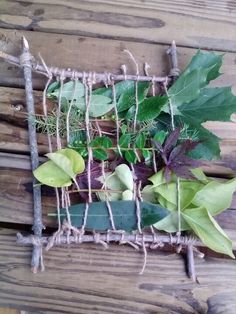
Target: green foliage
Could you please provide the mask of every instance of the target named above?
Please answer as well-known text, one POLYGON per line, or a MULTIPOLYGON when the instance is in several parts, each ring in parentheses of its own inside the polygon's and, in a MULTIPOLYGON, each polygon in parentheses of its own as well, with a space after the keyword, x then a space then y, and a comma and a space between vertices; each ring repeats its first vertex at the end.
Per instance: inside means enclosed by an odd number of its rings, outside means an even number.
MULTIPOLYGON (((128 81, 133 83, 128 83, 127 88, 123 91, 118 100, 117 105, 118 112, 126 111, 127 110, 136 104, 136 89, 135 85, 136 85, 134 81, 128 81)), ((144 102, 143 101, 147 95, 150 85, 150 83, 148 82, 138 82, 137 87, 137 95, 138 103, 144 102)))
MULTIPOLYGON (((112 210, 115 226, 117 230, 124 230, 128 232, 133 230, 137 230, 137 226, 136 205, 134 201, 114 201, 110 203, 112 210)), ((92 230, 105 231, 111 228, 111 224, 106 202, 94 202, 90 204, 86 224, 86 230, 92 230)), ((141 218, 141 226, 142 228, 162 219, 167 215, 168 215, 168 211, 160 206, 145 202, 140 202, 141 218)), ((80 228, 83 223, 85 207, 85 204, 77 204, 69 207, 69 211, 71 218, 72 224, 76 227, 80 228)), ((66 217, 66 210, 61 208, 60 213, 60 218, 62 222, 66 217)))
POLYGON ((53 153, 49 153, 45 155, 50 159, 50 160, 39 166, 33 173, 35 177, 40 183, 53 187, 59 187, 70 186, 75 179, 76 175, 83 172, 85 168, 84 160, 77 152, 68 148, 64 148, 66 149, 61 149, 53 153))
POLYGON ((93 155, 96 159, 101 160, 105 160, 108 158, 107 149, 111 148, 112 147, 112 143, 111 139, 106 136, 100 136, 102 137, 97 137, 93 139, 90 143, 90 145, 93 149, 93 155))
MULTIPOLYGON (((211 80, 215 79, 220 75, 219 70, 222 64, 222 56, 211 52, 203 52, 199 51, 192 59, 190 63, 185 70, 169 89, 168 92, 170 101, 172 105, 175 116, 175 120, 178 125, 185 124, 197 132, 198 140, 202 143, 196 147, 192 155, 194 158, 213 159, 218 158, 220 154, 219 139, 209 131, 204 128, 201 124, 206 121, 229 121, 231 114, 236 111, 236 98, 231 92, 230 87, 214 88, 205 88, 211 80)), ((163 109, 165 112, 169 112, 167 103, 163 109)))
MULTIPOLYGON (((232 244, 228 237, 213 218, 213 216, 228 208, 232 200, 232 195, 236 188, 236 179, 223 183, 211 180, 206 177, 200 169, 195 169, 192 171, 197 180, 192 180, 180 179, 180 198, 181 220, 181 230, 192 230, 207 246, 216 251, 233 257, 232 248, 232 244)), ((154 184, 147 187, 143 192, 143 200, 148 200, 152 199, 157 203, 166 208, 170 211, 170 215, 164 219, 154 224, 155 228, 169 232, 174 232, 178 231, 177 199, 176 176, 172 174, 170 182, 166 182, 163 170, 161 170, 150 178, 150 181, 154 184)))
POLYGON ((140 103, 138 112, 137 116, 137 120, 140 121, 145 121, 155 119, 160 113, 167 101, 167 97, 165 96, 157 96, 153 97, 150 97, 145 99, 140 103))
POLYGON ((202 241, 203 243, 214 251, 228 255, 233 258, 235 257, 232 251, 232 243, 226 234, 220 227, 217 223, 215 219, 214 219, 206 208, 202 206, 197 208, 188 209, 181 214, 185 220, 196 234, 202 241))
MULTIPOLYGON (((89 116, 95 118, 100 117, 106 114, 111 111, 114 107, 114 105, 112 102, 111 98, 101 95, 92 95, 91 98, 89 106, 89 116)), ((85 97, 76 99, 75 104, 76 107, 80 110, 85 113, 86 109, 86 108, 85 97)))

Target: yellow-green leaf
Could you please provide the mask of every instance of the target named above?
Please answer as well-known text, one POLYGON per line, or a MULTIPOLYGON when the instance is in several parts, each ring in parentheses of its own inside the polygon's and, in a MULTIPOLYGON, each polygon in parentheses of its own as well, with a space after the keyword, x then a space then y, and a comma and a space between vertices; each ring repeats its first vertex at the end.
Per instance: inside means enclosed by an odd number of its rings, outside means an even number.
POLYGON ((197 192, 192 202, 194 205, 199 206, 204 206, 213 216, 218 214, 229 207, 231 205, 232 199, 233 194, 236 189, 236 178, 225 183, 214 181, 211 182, 204 186, 201 190, 197 192))
POLYGON ((129 190, 133 191, 133 176, 131 171, 129 167, 125 164, 119 164, 115 169, 115 173, 120 180, 129 190))
POLYGON ((61 168, 57 166, 54 162, 50 160, 41 165, 36 169, 32 172, 37 180, 43 184, 53 187, 61 187, 70 186, 72 182, 70 177, 68 174, 61 170, 61 168))
POLYGON ((72 149, 66 148, 64 149, 59 150, 55 153, 61 154, 67 157, 70 161, 72 165, 73 172, 76 174, 79 174, 83 172, 85 168, 85 164, 84 160, 79 153, 72 149))
POLYGON ((235 258, 232 249, 232 243, 226 234, 217 223, 207 210, 206 208, 202 207, 188 209, 182 213, 183 217, 187 222, 196 234, 206 246, 219 253, 222 253, 228 255, 233 258, 235 258))

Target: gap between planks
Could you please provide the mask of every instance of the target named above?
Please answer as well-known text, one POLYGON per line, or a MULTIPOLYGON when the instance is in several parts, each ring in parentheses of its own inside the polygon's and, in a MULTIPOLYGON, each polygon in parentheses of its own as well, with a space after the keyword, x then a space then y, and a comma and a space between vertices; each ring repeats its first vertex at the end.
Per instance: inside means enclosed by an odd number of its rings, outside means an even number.
POLYGON ((181 0, 177 2, 173 0, 168 1, 160 0, 154 1, 148 0, 144 2, 131 0, 127 1, 122 0, 118 2, 113 0, 93 1, 67 1, 65 5, 59 0, 55 0, 49 3, 47 0, 29 2, 25 5, 20 1, 1 1, 1 15, 0 26, 4 28, 29 30, 53 33, 63 33, 94 37, 120 39, 127 41, 162 43, 169 44, 174 38, 179 46, 196 47, 194 48, 202 47, 209 49, 236 51, 235 29, 236 5, 235 1, 229 1, 223 0, 219 2, 209 1, 206 2, 181 0))

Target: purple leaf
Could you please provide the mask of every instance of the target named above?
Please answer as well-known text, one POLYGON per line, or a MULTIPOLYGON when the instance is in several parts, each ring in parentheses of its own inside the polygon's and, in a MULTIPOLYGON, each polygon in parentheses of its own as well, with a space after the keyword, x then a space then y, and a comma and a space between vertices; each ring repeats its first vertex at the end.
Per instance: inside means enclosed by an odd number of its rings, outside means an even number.
POLYGON ((164 154, 168 156, 172 149, 176 144, 180 136, 180 132, 182 130, 179 128, 177 128, 173 131, 172 131, 166 140, 164 144, 163 151, 164 154))

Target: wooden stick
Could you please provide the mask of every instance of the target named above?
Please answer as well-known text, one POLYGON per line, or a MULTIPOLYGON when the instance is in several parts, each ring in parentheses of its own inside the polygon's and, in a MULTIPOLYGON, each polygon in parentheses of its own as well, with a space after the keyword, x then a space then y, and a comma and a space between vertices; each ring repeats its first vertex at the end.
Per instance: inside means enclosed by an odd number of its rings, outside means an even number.
MULTIPOLYGON (((118 230, 116 231, 112 231, 104 233, 96 233, 96 237, 103 241, 108 243, 111 242, 119 242, 126 243, 130 242, 135 243, 142 243, 144 238, 145 243, 157 243, 159 242, 173 245, 181 243, 184 246, 194 245, 199 246, 205 246, 201 241, 196 239, 192 237, 182 236, 179 237, 175 236, 151 234, 129 234, 118 230), (109 238, 108 234, 109 232, 109 238)), ((78 243, 90 243, 95 242, 94 239, 95 239, 94 235, 90 235, 82 234, 79 242, 78 240, 79 236, 77 237, 73 235, 68 236, 63 234, 59 236, 60 241, 55 241, 55 245, 61 246, 69 243, 73 244, 78 243)), ((45 236, 39 237, 31 235, 29 236, 23 236, 19 232, 17 235, 17 243, 23 245, 33 245, 38 242, 46 246, 51 240, 52 236, 45 236)))
MULTIPOLYGON (((118 74, 118 75, 110 73, 106 73, 86 72, 73 71, 69 69, 65 69, 53 67, 48 67, 47 69, 43 66, 35 61, 34 58, 31 58, 31 67, 32 71, 36 72, 49 77, 49 73, 55 77, 59 76, 63 73, 64 77, 72 79, 76 77, 81 79, 92 78, 96 82, 106 82, 110 80, 115 81, 130 80, 137 81, 158 82, 161 83, 172 80, 168 77, 154 76, 143 76, 118 74)), ((0 50, 0 58, 1 58, 8 62, 20 67, 21 65, 20 58, 10 55, 0 50)))
MULTIPOLYGON (((170 76, 172 76, 174 81, 177 79, 180 73, 180 71, 178 68, 177 49, 175 41, 173 41, 170 47, 167 51, 167 55, 168 53, 170 55, 171 67, 170 76)), ((196 282, 195 266, 194 259, 193 247, 192 245, 188 245, 187 248, 187 272, 189 277, 195 282, 196 282)), ((179 230, 181 226, 180 225, 181 220, 180 219, 180 212, 178 212, 179 224, 179 230)), ((179 186, 179 181, 178 184, 179 186)))
POLYGON ((195 283, 196 281, 195 267, 194 258, 193 248, 192 244, 188 244, 190 245, 187 245, 187 269, 189 278, 191 278, 195 283))
MULTIPOLYGON (((31 57, 27 40, 23 36, 23 50, 22 54, 20 58, 20 62, 23 69, 25 81, 25 89, 27 109, 29 117, 28 120, 28 127, 29 141, 31 156, 31 163, 32 171, 36 169, 39 165, 39 161, 37 143, 36 128, 33 122, 32 118, 35 114, 33 93, 32 82, 31 57)), ((40 185, 35 185, 37 180, 33 177, 33 190, 34 212, 34 221, 33 230, 36 237, 41 237, 43 225, 42 224, 41 196, 41 189, 40 185)), ((35 244, 33 248, 32 258, 31 262, 32 272, 36 273, 40 265, 42 271, 43 270, 42 255, 42 249, 41 245, 35 244)))

